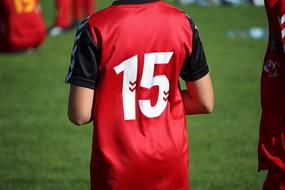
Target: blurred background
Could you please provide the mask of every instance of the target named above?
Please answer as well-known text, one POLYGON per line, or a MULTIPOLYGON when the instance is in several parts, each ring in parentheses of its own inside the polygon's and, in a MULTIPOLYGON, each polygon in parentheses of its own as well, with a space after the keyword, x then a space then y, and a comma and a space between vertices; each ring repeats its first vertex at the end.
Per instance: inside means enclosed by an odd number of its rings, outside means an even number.
MULTIPOLYGON (((165 0, 190 14, 199 29, 200 35, 202 39, 214 85, 216 99, 214 112, 210 115, 194 116, 187 116, 189 138, 191 190, 261 190, 264 173, 257 173, 257 148, 260 112, 259 95, 259 84, 263 59, 267 43, 267 21, 265 9, 261 2, 231 1, 185 1, 165 0)), ((69 86, 64 83, 69 65, 71 51, 74 41, 75 29, 61 35, 53 37, 47 36, 44 43, 35 51, 27 53, 0 54, 0 190, 81 190, 89 188, 89 165, 91 148, 92 124, 80 128, 72 125, 67 118, 67 103, 69 86)), ((55 13, 54 2, 50 0, 41 0, 41 7, 47 27, 52 26, 55 13)), ((111 5, 112 0, 96 1, 96 11, 111 5)))

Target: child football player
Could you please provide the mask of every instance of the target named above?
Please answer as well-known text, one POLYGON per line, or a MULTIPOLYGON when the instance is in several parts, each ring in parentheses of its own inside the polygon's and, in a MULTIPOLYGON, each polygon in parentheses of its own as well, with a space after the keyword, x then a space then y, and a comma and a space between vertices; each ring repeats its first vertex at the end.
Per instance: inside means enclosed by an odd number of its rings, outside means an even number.
POLYGON ((97 190, 116 189, 121 190, 188 190, 190 185, 188 171, 188 139, 186 129, 186 114, 200 114, 212 112, 214 99, 212 85, 204 52, 197 28, 191 18, 178 9, 160 0, 115 0, 112 5, 105 9, 96 13, 87 19, 78 27, 70 65, 66 80, 70 85, 70 91, 68 113, 70 120, 78 126, 93 121, 94 126, 91 165, 91 190, 97 190), (179 75, 186 81, 187 90, 181 90, 179 86, 179 75))
POLYGON ((0 3, 0 52, 13 52, 24 51, 38 46, 43 43, 46 35, 46 29, 44 21, 42 16, 41 11, 38 0, 1 0, 0 3))

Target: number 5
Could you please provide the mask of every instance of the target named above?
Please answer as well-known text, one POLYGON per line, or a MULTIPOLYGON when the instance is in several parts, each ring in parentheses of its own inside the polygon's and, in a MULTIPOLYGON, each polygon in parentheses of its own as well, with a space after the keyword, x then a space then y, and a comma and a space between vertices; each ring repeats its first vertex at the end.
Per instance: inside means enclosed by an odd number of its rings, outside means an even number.
MULTIPOLYGON (((166 107, 169 93, 169 82, 168 78, 164 75, 160 75, 154 76, 154 68, 155 64, 168 64, 174 52, 158 52, 156 53, 148 53, 144 55, 144 64, 141 82, 140 86, 145 88, 150 89, 155 86, 159 86, 159 90, 158 99, 156 105, 151 106, 151 100, 138 100, 140 110, 146 117, 153 118, 160 116, 166 107)), ((123 100, 124 118, 126 120, 136 120, 136 88, 138 61, 138 56, 136 55, 118 64, 114 69, 117 75, 122 72, 124 73, 123 78, 122 96, 123 100)))

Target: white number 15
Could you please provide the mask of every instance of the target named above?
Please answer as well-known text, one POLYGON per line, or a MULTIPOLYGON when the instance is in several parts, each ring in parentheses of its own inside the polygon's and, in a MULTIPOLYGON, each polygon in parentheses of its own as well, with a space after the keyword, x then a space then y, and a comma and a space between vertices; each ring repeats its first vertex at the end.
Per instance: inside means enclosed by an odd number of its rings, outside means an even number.
MULTIPOLYGON (((159 91, 157 103, 153 107, 151 104, 151 100, 147 99, 138 100, 140 110, 146 117, 150 118, 154 118, 160 116, 166 107, 169 93, 169 82, 168 78, 164 75, 160 75, 154 76, 154 68, 155 64, 168 64, 174 52, 157 52, 155 53, 148 53, 144 55, 144 62, 141 82, 140 86, 145 88, 150 89, 154 86, 159 86, 159 91)), ((138 59, 138 54, 118 64, 114 69, 117 75, 123 72, 123 81, 122 92, 124 115, 124 120, 136 120, 136 91, 137 81, 138 59)))

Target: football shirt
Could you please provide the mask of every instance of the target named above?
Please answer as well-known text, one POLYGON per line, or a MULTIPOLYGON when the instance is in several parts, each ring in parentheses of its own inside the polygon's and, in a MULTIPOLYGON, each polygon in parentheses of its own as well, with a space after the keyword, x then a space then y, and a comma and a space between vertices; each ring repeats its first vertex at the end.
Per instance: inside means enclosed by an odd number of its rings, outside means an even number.
POLYGON ((187 136, 185 111, 179 87, 179 76, 188 81, 195 81, 208 74, 208 68, 197 28, 191 18, 178 9, 162 1, 156 0, 121 0, 115 2, 107 8, 96 13, 81 23, 77 32, 69 71, 65 82, 95 90, 93 117, 94 126, 91 165, 91 189, 113 189, 132 190, 136 189, 167 190, 184 190, 189 189, 188 160, 188 140, 187 136))

